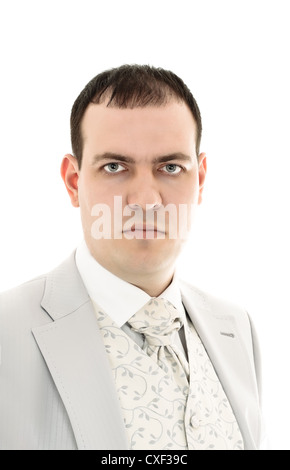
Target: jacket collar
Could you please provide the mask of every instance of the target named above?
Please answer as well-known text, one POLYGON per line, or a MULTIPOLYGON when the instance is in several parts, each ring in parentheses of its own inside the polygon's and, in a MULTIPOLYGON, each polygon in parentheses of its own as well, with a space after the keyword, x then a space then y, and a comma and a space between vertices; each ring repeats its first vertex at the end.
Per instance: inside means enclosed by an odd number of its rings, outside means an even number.
POLYGON ((90 301, 89 295, 83 283, 75 264, 75 251, 69 258, 51 272, 47 274, 44 294, 41 303, 41 305, 51 318, 55 321, 64 317, 72 313, 90 301))

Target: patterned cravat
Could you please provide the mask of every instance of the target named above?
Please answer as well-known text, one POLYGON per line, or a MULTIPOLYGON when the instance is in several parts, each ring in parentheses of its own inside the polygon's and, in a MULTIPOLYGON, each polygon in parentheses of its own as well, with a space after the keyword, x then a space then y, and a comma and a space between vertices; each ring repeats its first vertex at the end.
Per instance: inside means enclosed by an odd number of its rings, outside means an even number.
POLYGON ((145 339, 143 349, 169 376, 172 378, 185 394, 188 390, 189 368, 188 363, 182 352, 178 349, 174 343, 174 337, 183 325, 182 318, 174 306, 168 301, 162 298, 153 298, 135 314, 128 321, 134 331, 144 335, 145 339))

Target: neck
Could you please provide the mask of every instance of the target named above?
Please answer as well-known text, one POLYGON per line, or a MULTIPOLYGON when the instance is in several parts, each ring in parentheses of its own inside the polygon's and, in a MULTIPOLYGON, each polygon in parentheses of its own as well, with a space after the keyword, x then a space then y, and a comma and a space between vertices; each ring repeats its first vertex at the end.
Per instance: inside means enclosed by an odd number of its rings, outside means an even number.
POLYGON ((163 278, 165 279, 158 278, 160 279, 156 279, 156 282, 151 282, 155 279, 151 277, 150 275, 148 279, 144 278, 135 280, 137 279, 136 278, 130 282, 129 280, 125 279, 128 282, 143 290, 145 292, 151 297, 157 297, 164 292, 167 287, 171 284, 173 276, 173 271, 170 276, 167 276, 163 278))
POLYGON ((116 276, 125 281, 139 288, 145 292, 151 297, 157 297, 169 286, 172 281, 174 273, 174 266, 169 267, 165 270, 155 271, 152 270, 147 272, 131 271, 127 271, 124 269, 119 269, 114 265, 107 264, 102 262, 102 260, 97 259, 98 263, 102 265, 106 269, 116 276))
POLYGON ((175 269, 176 256, 159 257, 157 261, 153 257, 147 256, 132 256, 125 258, 121 251, 121 257, 118 251, 115 251, 113 257, 112 255, 108 256, 108 250, 96 250, 95 247, 87 245, 92 255, 99 264, 116 276, 121 279, 141 289, 152 297, 157 297, 168 287, 172 280, 175 269))
POLYGON ((157 297, 171 284, 174 273, 174 269, 168 270, 164 273, 152 273, 154 272, 146 273, 142 273, 119 271, 115 269, 104 266, 108 270, 121 279, 139 288, 145 292, 151 297, 157 297))

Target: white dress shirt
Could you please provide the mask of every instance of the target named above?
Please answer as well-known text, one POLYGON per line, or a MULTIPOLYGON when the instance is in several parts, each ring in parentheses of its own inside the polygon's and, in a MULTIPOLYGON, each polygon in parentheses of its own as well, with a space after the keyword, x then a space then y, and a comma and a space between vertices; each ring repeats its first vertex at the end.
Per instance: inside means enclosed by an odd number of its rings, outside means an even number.
MULTIPOLYGON (((133 315, 149 301, 151 297, 141 289, 121 279, 113 274, 98 263, 91 254, 85 242, 83 240, 76 250, 76 264, 81 277, 90 297, 99 307, 105 311, 107 315, 135 341, 141 348, 144 340, 141 335, 131 330, 127 322, 133 315)), ((176 272, 172 282, 160 296, 171 302, 182 316, 186 315, 182 301, 176 272)), ((176 346, 180 348, 186 356, 187 351, 183 327, 175 339, 176 346)))

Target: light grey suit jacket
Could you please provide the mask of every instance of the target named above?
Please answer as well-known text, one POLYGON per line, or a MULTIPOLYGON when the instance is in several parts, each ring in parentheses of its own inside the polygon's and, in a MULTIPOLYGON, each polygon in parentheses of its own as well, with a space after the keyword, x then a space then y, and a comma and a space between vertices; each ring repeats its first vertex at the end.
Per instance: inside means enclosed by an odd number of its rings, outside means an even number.
MULTIPOLYGON (((53 271, 0 295, 0 342, 1 350, 0 373, 0 450, 19 450, 23 449, 40 450, 100 449, 104 450, 129 449, 112 374, 91 301, 80 277, 73 255, 53 271)), ((206 294, 186 283, 181 283, 182 297, 186 309, 206 348, 234 411, 242 433, 246 450, 258 449, 261 436, 261 425, 259 395, 259 364, 253 332, 247 312, 206 294)))

